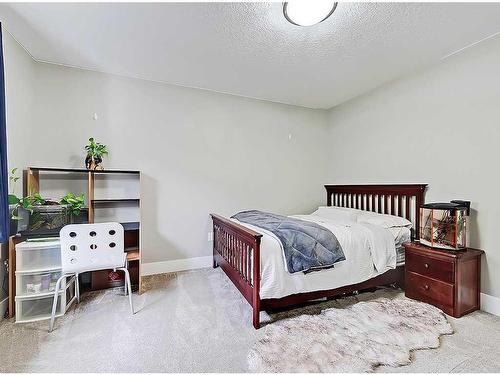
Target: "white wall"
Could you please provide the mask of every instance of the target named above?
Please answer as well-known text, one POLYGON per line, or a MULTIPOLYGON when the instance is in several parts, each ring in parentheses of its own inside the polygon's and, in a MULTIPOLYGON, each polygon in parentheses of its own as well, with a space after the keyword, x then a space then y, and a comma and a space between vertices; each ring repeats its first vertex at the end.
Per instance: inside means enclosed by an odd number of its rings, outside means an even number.
MULTIPOLYGON (((4 27, 3 33, 6 100, 6 110, 8 153, 9 168, 19 166, 21 170, 29 159, 31 139, 35 138, 40 129, 36 124, 34 113, 34 101, 35 71, 36 63, 18 43, 13 38, 4 27)), ((20 183, 15 193, 22 194, 20 183)))
MULTIPOLYGON (((5 72, 6 106, 6 116, 8 127, 7 131, 8 139, 8 146, 9 162, 14 160, 16 165, 27 162, 25 156, 29 151, 29 145, 22 141, 33 136, 34 132, 31 119, 32 111, 32 100, 35 63, 22 47, 15 41, 5 29, 3 29, 3 43, 5 72)), ((7 246, 2 244, 0 253, 0 287, 2 284, 5 276, 5 270, 3 266, 3 262, 8 256, 7 246)), ((1 301, 6 297, 6 293, 0 288, 0 320, 3 316, 3 308, 7 306, 1 301)), ((19 189, 16 193, 22 193, 19 189)))
POLYGON ((83 166, 83 147, 90 136, 109 146, 110 154, 104 164, 106 168, 138 169, 143 172, 143 262, 155 262, 211 255, 211 244, 207 239, 210 228, 209 212, 229 215, 241 209, 256 208, 284 213, 308 212, 325 201, 324 178, 326 172, 327 112, 307 109, 134 79, 35 62, 33 121, 27 124, 8 123, 10 150, 24 149, 24 153, 9 153, 9 162, 18 166, 83 166), (92 118, 95 112, 98 117, 97 121, 92 118))
POLYGON ((483 258, 482 292, 500 297, 500 250, 498 246, 498 221, 500 210, 499 190, 500 132, 500 38, 496 37, 441 62, 438 66, 416 74, 410 78, 402 79, 335 108, 330 111, 330 171, 328 181, 332 183, 368 183, 413 182, 430 184, 425 201, 448 201, 455 198, 471 200, 473 209, 470 232, 471 245, 484 249, 487 255, 483 258))

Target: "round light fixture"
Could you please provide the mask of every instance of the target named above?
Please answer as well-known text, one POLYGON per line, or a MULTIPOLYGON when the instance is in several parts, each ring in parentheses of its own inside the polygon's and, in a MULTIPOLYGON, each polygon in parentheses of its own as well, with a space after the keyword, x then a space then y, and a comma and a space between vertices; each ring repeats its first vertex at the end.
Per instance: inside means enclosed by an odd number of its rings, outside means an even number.
POLYGON ((317 24, 327 19, 335 10, 337 6, 337 2, 328 0, 294 0, 296 1, 285 2, 283 5, 283 12, 286 19, 293 24, 300 26, 309 26, 317 24))

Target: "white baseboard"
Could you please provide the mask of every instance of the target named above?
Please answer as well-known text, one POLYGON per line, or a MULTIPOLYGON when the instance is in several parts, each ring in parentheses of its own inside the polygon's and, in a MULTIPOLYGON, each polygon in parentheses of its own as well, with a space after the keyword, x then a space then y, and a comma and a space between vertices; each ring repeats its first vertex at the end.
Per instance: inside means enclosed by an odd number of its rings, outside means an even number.
POLYGON ((142 264, 142 275, 144 276, 165 273, 196 269, 211 267, 212 265, 212 256, 206 256, 202 257, 199 257, 157 262, 145 263, 142 264))
POLYGON ((500 298, 496 297, 483 293, 481 293, 481 310, 495 315, 500 316, 500 298))
POLYGON ((3 319, 8 308, 8 298, 6 298, 1 301, 0 302, 0 322, 3 319))

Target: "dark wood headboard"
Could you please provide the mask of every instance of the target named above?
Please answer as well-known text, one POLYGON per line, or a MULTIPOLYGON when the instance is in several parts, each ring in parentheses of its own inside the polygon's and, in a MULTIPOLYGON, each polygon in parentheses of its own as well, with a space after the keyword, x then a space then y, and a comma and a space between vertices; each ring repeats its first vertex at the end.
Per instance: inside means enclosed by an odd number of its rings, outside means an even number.
POLYGON ((413 223, 413 237, 418 240, 419 236, 420 217, 419 208, 424 202, 424 197, 427 184, 394 184, 392 185, 325 185, 327 193, 327 205, 332 206, 352 208, 369 211, 394 215, 406 218, 413 223))

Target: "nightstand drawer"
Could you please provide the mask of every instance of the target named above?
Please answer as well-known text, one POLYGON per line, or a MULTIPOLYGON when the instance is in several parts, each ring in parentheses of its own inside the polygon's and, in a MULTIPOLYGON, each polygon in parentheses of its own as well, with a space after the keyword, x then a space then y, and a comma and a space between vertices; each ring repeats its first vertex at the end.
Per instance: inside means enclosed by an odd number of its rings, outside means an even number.
POLYGON ((410 251, 406 251, 405 258, 405 266, 407 270, 416 273, 449 283, 454 283, 454 262, 452 261, 437 259, 416 254, 410 251))
POLYGON ((411 272, 406 272, 405 294, 407 297, 430 303, 442 308, 445 312, 449 313, 448 311, 453 308, 454 294, 454 285, 450 284, 427 277, 411 272))

